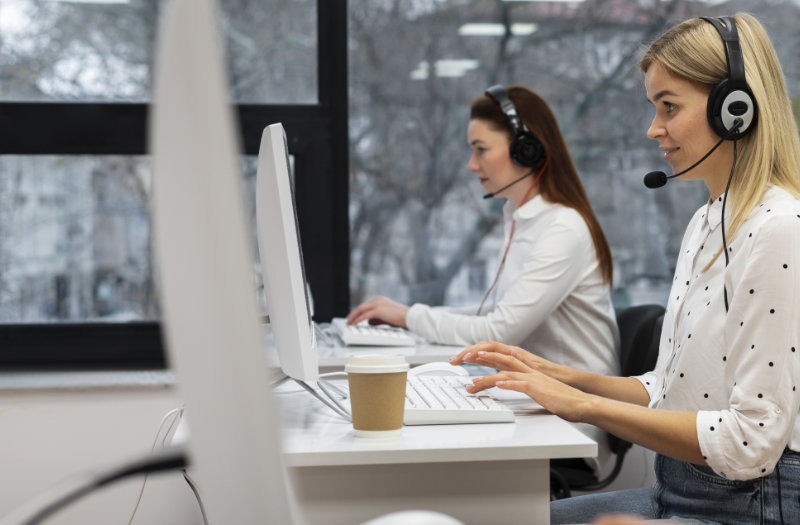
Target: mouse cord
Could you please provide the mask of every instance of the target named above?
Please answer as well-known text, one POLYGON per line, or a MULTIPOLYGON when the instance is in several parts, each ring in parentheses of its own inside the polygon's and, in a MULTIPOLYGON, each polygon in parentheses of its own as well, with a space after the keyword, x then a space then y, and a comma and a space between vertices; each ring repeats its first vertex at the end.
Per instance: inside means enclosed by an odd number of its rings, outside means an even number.
POLYGON ((204 505, 201 498, 198 488, 195 482, 189 475, 186 469, 183 469, 182 473, 185 480, 189 486, 193 493, 198 504, 202 517, 204 525, 208 525, 209 523, 204 505))
MULTIPOLYGON (((181 419, 183 414, 184 409, 182 406, 173 409, 166 413, 162 418, 157 431, 155 438, 151 447, 151 452, 155 450, 160 440, 162 448, 166 446, 168 438, 181 419), (169 425, 161 438, 159 437, 169 419, 169 425)), ((143 477, 138 495, 128 523, 128 525, 131 525, 141 502, 148 477, 148 473, 144 473, 143 477)))

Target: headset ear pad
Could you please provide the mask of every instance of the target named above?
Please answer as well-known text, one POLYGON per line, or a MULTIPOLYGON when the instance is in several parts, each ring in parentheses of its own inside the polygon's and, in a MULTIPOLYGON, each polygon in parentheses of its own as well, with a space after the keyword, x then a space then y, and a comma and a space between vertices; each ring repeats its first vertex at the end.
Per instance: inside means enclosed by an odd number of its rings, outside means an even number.
POLYGON ((729 139, 737 139, 742 137, 754 128, 757 118, 756 105, 750 92, 746 86, 735 87, 726 79, 715 86, 709 96, 707 108, 707 115, 710 126, 719 137, 729 139), (731 134, 736 119, 742 119, 742 125, 731 134))
POLYGON ((544 148, 542 144, 535 136, 528 132, 522 132, 515 136, 510 146, 510 156, 513 162, 521 166, 533 168, 538 168, 543 162, 546 156, 544 148))

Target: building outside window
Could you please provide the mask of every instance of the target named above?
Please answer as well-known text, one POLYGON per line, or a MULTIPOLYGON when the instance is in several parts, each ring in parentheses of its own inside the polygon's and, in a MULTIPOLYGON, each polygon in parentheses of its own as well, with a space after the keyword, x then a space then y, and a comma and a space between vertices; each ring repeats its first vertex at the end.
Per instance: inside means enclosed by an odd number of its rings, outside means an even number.
MULTIPOLYGON (((148 152, 134 155, 72 154, 15 155, 9 146, 0 158, 0 322, 54 322, 158 320, 159 312, 152 257, 149 206, 152 186, 148 152)), ((0 104, 39 103, 37 109, 46 114, 49 103, 145 105, 150 101, 151 73, 157 21, 162 2, 155 0, 119 0, 103 2, 67 1, 1 0, 0 5, 0 73, 3 79, 0 104)), ((220 27, 226 36, 233 99, 239 104, 312 104, 317 102, 316 11, 314 0, 286 2, 252 1, 220 2, 220 27)), ((242 160, 245 180, 251 181, 256 171, 253 154, 242 160)), ((46 140, 48 129, 39 130, 46 140)))

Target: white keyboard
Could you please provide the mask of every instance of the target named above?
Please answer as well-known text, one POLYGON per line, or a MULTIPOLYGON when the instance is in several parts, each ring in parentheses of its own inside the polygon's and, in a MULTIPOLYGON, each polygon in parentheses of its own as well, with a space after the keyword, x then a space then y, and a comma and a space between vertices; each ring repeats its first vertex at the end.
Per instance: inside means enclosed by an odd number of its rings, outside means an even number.
POLYGON ((484 393, 470 394, 465 390, 465 386, 471 383, 471 378, 457 375, 409 375, 406 387, 406 402, 404 416, 404 425, 421 425, 446 424, 514 422, 514 414, 511 409, 484 393))
POLYGON ((345 345, 380 346, 414 346, 417 342, 412 335, 403 329, 384 325, 371 326, 362 324, 348 325, 344 318, 334 318, 331 323, 332 327, 334 328, 345 345))

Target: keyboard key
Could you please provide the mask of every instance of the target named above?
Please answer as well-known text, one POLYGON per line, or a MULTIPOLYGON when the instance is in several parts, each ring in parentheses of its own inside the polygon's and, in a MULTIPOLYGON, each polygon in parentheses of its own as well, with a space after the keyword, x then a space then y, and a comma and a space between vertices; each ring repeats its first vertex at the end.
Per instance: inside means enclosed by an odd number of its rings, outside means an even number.
POLYGON ((464 389, 471 379, 461 376, 422 376, 409 376, 407 383, 406 402, 404 421, 405 425, 510 422, 514 421, 513 411, 484 393, 470 394, 464 389))
POLYGON ((412 346, 416 345, 416 341, 412 335, 407 331, 399 328, 386 325, 378 325, 374 326, 362 324, 348 325, 344 318, 334 318, 331 324, 336 330, 345 345, 378 346, 412 346))

